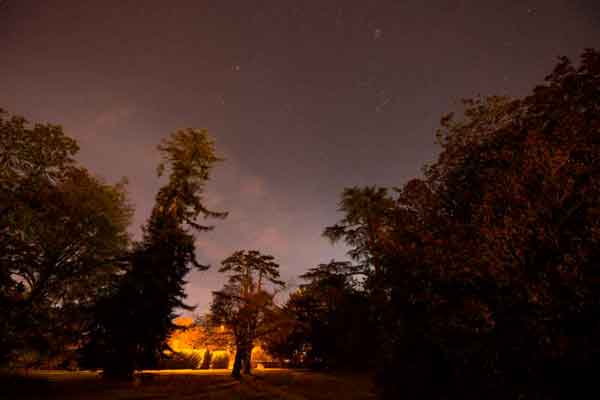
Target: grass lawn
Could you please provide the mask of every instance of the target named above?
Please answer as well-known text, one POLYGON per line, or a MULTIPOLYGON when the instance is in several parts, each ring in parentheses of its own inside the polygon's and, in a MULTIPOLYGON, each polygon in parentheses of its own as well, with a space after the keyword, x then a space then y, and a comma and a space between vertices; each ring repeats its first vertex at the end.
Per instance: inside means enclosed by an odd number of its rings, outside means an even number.
POLYGON ((281 399, 285 400, 324 399, 338 399, 361 400, 374 398, 370 379, 367 375, 345 374, 334 374, 282 369, 254 370, 253 376, 244 377, 240 382, 231 378, 228 370, 180 370, 146 371, 139 375, 135 381, 130 383, 117 383, 104 381, 94 372, 33 371, 27 378, 4 377, 0 389, 1 400, 65 399, 118 400, 124 399, 148 400, 171 399, 178 400, 209 399, 222 400, 249 399, 281 399))

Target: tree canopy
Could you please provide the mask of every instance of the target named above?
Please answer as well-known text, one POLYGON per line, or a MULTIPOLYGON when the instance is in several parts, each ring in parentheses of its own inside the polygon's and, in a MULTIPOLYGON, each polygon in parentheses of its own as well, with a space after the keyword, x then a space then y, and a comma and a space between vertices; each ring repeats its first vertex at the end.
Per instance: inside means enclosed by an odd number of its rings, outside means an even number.
POLYGON ((600 54, 590 50, 584 53, 579 68, 563 58, 544 83, 523 99, 491 97, 464 101, 464 115, 460 118, 450 115, 444 117, 438 136, 443 149, 437 161, 426 168, 424 179, 411 181, 397 191, 395 212, 381 246, 385 255, 386 284, 391 294, 387 315, 388 361, 380 376, 388 398, 442 395, 459 398, 488 396, 491 387, 498 398, 521 396, 564 397, 577 387, 591 384, 587 375, 597 364, 599 326, 595 317, 599 311, 597 221, 600 155, 597 137, 599 132, 600 54))
POLYGON ((211 312, 213 321, 227 325, 234 335, 236 350, 232 376, 239 378, 243 367, 245 373, 250 373, 251 352, 256 340, 266 334, 271 332, 277 316, 277 308, 272 300, 279 289, 284 287, 284 282, 280 280, 279 266, 275 261, 273 256, 263 254, 256 250, 238 250, 222 261, 222 266, 219 271, 228 274, 228 280, 222 290, 213 292, 213 301, 211 305, 211 312))
POLYGON ((103 366, 106 376, 129 379, 135 369, 155 367, 167 348, 167 338, 176 326, 172 323, 178 309, 194 309, 185 304, 185 277, 192 269, 205 270, 209 267, 200 263, 196 260, 194 232, 208 230, 213 227, 200 224, 199 218, 225 218, 227 213, 209 211, 204 205, 203 197, 205 184, 210 176, 210 170, 219 159, 215 154, 214 144, 205 130, 187 129, 174 132, 157 147, 163 157, 158 169, 158 175, 168 174, 168 181, 158 192, 152 214, 144 227, 142 240, 135 245, 128 259, 127 273, 107 293, 96 306, 96 322, 90 329, 90 340, 83 356, 92 364, 99 363, 103 366))
POLYGON ((5 340, 15 340, 21 344, 12 343, 13 350, 30 346, 35 341, 39 350, 48 350, 50 337, 57 337, 75 317, 113 277, 129 245, 128 227, 133 211, 126 197, 125 180, 112 186, 93 176, 73 159, 78 150, 76 142, 65 134, 61 127, 48 124, 29 124, 24 118, 1 112, 0 117, 0 233, 0 244, 3 250, 0 256, 1 285, 0 292, 3 307, 5 340))

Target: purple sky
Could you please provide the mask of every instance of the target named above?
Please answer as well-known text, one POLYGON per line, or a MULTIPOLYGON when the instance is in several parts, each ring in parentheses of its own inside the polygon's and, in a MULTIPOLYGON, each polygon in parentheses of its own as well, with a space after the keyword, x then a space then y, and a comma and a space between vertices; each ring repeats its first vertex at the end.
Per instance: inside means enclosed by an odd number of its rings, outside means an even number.
MULTIPOLYGON (((343 257, 344 248, 332 246, 320 236, 324 227, 337 221, 337 200, 343 187, 370 184, 397 186, 419 174, 424 163, 433 161, 438 150, 433 139, 440 115, 455 108, 457 99, 483 94, 523 95, 549 72, 560 54, 576 58, 583 48, 600 45, 600 2, 593 0, 512 0, 302 1, 218 0, 172 1, 136 0, 70 1, 0 0, 0 107, 33 120, 58 123, 81 144, 80 162, 111 182, 127 175, 136 211, 133 234, 146 219, 160 183, 154 172, 158 160, 155 145, 177 127, 206 127, 217 142, 218 152, 227 159, 216 168, 206 199, 213 208, 231 212, 227 220, 216 223, 216 231, 198 237, 199 259, 214 265, 236 249, 257 248, 278 258, 285 281, 298 283, 296 276, 320 262, 343 257)), ((189 302, 206 312, 211 292, 224 282, 215 269, 190 275, 189 302)))

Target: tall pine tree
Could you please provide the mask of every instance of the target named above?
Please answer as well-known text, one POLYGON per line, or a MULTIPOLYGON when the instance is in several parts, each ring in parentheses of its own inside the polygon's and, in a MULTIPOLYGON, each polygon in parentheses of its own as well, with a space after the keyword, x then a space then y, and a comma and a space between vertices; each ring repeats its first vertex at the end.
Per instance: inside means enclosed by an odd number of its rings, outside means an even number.
POLYGON ((176 309, 191 309, 185 302, 185 277, 192 269, 205 270, 209 267, 201 264, 195 258, 194 232, 205 231, 213 228, 199 223, 200 218, 224 218, 226 213, 209 211, 203 203, 203 192, 211 170, 219 158, 215 157, 214 143, 204 130, 188 129, 175 132, 158 147, 163 159, 158 168, 159 176, 168 174, 168 182, 160 189, 151 215, 145 227, 142 240, 135 245, 130 257, 128 270, 123 277, 98 304, 96 322, 91 330, 90 341, 84 353, 85 358, 93 363, 100 363, 107 378, 131 378, 135 369, 154 367, 166 348, 166 339, 174 328, 173 321, 176 309))

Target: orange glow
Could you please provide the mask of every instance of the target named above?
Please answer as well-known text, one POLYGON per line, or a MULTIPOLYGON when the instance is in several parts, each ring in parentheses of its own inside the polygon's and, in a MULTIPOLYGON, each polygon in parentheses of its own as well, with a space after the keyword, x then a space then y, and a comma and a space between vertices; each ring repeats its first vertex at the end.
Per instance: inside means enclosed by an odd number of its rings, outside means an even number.
MULTIPOLYGON (((173 321, 175 325, 183 327, 174 331, 168 340, 169 347, 175 352, 186 356, 190 356, 197 360, 197 368, 206 368, 215 369, 232 368, 235 354, 235 346, 231 337, 227 334, 227 330, 224 325, 220 325, 212 335, 201 326, 194 324, 194 319, 187 317, 180 317, 173 321)), ((253 347, 251 355, 251 359, 254 367, 262 368, 264 362, 272 362, 273 358, 260 346, 258 345, 253 347)))
POLYGON ((173 321, 174 324, 178 326, 184 327, 188 327, 194 324, 194 322, 193 318, 189 317, 179 317, 174 320, 173 321))

